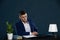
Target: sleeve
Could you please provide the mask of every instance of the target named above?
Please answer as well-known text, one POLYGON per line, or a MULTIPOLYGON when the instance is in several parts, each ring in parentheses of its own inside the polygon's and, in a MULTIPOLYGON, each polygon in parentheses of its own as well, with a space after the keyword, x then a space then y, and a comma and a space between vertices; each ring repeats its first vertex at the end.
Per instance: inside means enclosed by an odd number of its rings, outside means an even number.
POLYGON ((21 29, 19 24, 16 24, 17 34, 21 36, 25 35, 29 35, 29 32, 22 31, 22 29, 21 29))
POLYGON ((32 27, 33 31, 39 32, 38 31, 38 29, 35 24, 32 20, 30 20, 32 27))

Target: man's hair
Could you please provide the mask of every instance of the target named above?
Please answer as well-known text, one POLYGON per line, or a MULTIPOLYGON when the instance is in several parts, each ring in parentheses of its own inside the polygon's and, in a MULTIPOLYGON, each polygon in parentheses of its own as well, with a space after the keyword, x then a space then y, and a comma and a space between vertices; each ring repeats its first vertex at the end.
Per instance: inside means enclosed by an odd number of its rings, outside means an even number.
POLYGON ((23 15, 27 13, 25 11, 21 11, 20 10, 19 15, 23 15))

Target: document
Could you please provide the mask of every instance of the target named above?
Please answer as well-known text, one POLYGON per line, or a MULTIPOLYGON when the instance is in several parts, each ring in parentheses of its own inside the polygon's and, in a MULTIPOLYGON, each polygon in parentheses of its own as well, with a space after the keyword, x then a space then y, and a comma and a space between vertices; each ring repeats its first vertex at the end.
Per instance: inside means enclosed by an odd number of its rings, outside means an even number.
POLYGON ((27 38, 37 37, 38 36, 32 35, 25 35, 22 37, 27 38))

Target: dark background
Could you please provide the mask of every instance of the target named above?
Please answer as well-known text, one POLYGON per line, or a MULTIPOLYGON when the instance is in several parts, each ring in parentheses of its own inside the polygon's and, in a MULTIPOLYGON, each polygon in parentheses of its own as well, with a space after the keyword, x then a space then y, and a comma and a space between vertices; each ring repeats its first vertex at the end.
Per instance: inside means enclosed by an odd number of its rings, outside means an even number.
POLYGON ((22 10, 26 10, 28 14, 35 23, 39 31, 39 34, 49 34, 48 29, 48 25, 52 23, 56 23, 58 26, 58 28, 59 32, 56 34, 60 35, 60 4, 60 0, 0 0, 0 39, 2 40, 6 34, 6 24, 5 23, 7 20, 14 25, 18 20, 18 12, 22 10))

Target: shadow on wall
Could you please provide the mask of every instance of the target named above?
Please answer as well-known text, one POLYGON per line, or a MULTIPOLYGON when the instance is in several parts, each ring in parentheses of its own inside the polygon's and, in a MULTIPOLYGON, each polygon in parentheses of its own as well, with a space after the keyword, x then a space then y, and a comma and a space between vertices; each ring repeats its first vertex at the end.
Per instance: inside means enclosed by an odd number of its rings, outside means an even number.
POLYGON ((1 3, 0 7, 6 0, 0 0, 0 5, 1 3))
POLYGON ((60 7, 60 0, 56 0, 58 6, 60 7))

